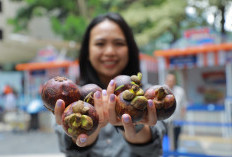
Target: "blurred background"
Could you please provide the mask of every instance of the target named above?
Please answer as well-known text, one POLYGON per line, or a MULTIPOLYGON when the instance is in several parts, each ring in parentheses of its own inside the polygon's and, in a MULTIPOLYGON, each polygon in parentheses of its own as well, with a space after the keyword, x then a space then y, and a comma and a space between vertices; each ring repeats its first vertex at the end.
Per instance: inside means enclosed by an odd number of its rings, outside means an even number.
POLYGON ((173 150, 172 138, 171 134, 164 138, 164 156, 216 156, 232 156, 232 34, 232 0, 110 0, 34 0, 0 0, 0 156, 64 156, 59 151, 56 136, 53 129, 54 123, 54 116, 44 108, 40 97, 41 85, 48 79, 58 75, 66 76, 74 81, 78 82, 79 74, 78 56, 80 43, 86 27, 91 19, 95 16, 109 11, 118 12, 123 16, 132 28, 141 52, 140 57, 144 83, 157 84, 163 84, 165 80, 165 75, 170 71, 174 72, 178 85, 185 89, 188 102, 184 120, 173 122, 183 128, 178 142, 179 146, 177 150, 173 150))

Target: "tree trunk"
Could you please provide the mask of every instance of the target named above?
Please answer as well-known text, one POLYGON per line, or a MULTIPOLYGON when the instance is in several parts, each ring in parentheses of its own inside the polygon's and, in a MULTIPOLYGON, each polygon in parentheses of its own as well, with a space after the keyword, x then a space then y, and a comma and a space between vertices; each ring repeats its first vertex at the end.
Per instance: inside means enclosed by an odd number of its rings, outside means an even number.
POLYGON ((225 34, 225 25, 224 27, 225 23, 225 3, 223 3, 221 2, 219 6, 219 9, 221 13, 221 22, 220 20, 221 26, 221 33, 224 34, 225 34))
POLYGON ((88 14, 87 13, 87 9, 85 0, 77 0, 77 4, 78 6, 77 7, 79 8, 81 16, 83 16, 83 17, 88 19, 89 20, 88 14))

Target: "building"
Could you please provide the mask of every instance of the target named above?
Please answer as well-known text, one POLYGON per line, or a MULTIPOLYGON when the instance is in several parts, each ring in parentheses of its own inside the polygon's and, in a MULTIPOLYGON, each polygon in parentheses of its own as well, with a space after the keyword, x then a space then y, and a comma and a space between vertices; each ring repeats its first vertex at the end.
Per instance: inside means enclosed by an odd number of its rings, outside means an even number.
POLYGON ((47 46, 48 45, 52 45, 56 47, 58 46, 63 47, 71 47, 63 42, 61 37, 55 35, 51 29, 49 19, 46 17, 36 17, 32 18, 28 25, 28 29, 27 33, 21 34, 15 34, 13 31, 13 26, 8 24, 8 20, 16 15, 17 11, 20 7, 24 6, 25 4, 24 2, 20 2, 8 0, 0 0, 0 51, 1 49, 0 56, 1 54, 0 62, 0 66, 4 69, 11 70, 14 65, 18 63, 31 61, 32 58, 34 58, 38 50, 47 46))

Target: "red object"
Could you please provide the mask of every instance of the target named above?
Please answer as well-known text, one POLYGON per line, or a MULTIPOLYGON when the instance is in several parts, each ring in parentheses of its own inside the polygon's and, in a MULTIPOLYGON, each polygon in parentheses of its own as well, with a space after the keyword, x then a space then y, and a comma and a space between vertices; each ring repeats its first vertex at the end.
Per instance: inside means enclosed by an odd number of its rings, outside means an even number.
POLYGON ((6 85, 3 90, 3 93, 6 94, 13 93, 13 89, 8 85, 6 85))

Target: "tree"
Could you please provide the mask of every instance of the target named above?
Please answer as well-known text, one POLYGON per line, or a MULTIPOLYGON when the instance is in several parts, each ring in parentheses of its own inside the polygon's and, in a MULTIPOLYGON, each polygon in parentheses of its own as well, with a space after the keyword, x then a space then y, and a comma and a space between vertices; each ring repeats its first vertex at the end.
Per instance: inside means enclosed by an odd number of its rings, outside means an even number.
POLYGON ((181 0, 177 0, 174 2, 171 0, 105 0, 91 0, 87 1, 81 0, 71 0, 67 1, 61 0, 56 1, 50 0, 13 0, 16 1, 21 1, 26 2, 26 5, 19 10, 17 16, 13 19, 9 20, 10 23, 14 25, 15 31, 21 31, 26 30, 29 21, 35 16, 47 16, 51 19, 52 27, 55 33, 59 34, 66 40, 71 40, 80 41, 83 34, 84 30, 90 19, 100 13, 111 11, 120 12, 126 19, 132 27, 138 41, 142 45, 146 44, 149 40, 155 38, 161 34, 166 31, 171 31, 175 33, 175 28, 184 16, 184 8, 186 4, 181 0), (177 3, 176 7, 172 6, 177 3))
MULTIPOLYGON (((90 20, 96 15, 110 11, 115 12, 120 12, 132 28, 136 38, 136 40, 143 52, 149 53, 151 54, 155 49, 159 49, 167 43, 166 47, 181 37, 184 30, 198 26, 210 26, 207 20, 207 15, 211 10, 216 19, 221 19, 221 25, 224 26, 225 19, 223 18, 227 10, 228 4, 230 4, 232 0, 184 0, 120 0, 87 0, 89 1, 81 0, 59 0, 55 1, 51 0, 11 0, 14 1, 23 1, 26 5, 19 10, 17 16, 9 21, 9 23, 13 24, 16 31, 25 31, 30 20, 36 16, 46 16, 50 18, 53 31, 62 36, 64 40, 72 40, 80 42, 85 29, 90 20), (186 7, 191 7, 196 10, 195 15, 190 15, 186 13, 186 7), (162 46, 157 46, 157 40, 162 46)), ((214 20, 214 26, 218 28, 218 20, 214 20)), ((222 33, 226 32, 223 26, 221 29, 222 33)))
POLYGON ((175 40, 179 37, 179 33, 178 29, 181 21, 185 18, 185 8, 187 5, 186 1, 180 0, 165 0, 161 1, 152 1, 149 5, 145 5, 145 1, 143 5, 138 1, 132 4, 127 10, 123 12, 123 14, 128 22, 129 22, 135 32, 138 43, 142 46, 159 37, 163 34, 167 32, 169 32, 174 35, 172 40, 176 41, 175 40))
MULTIPOLYGON (((205 1, 199 0, 188 0, 188 6, 194 8, 196 11, 195 15, 193 18, 196 22, 197 17, 203 19, 200 21, 204 21, 204 25, 212 26, 213 28, 223 34, 224 34, 228 33, 226 29, 225 28, 225 24, 226 20, 225 18, 232 4, 232 0, 203 0, 205 1), (209 15, 212 15, 213 17, 212 23, 209 23, 207 19, 209 15)), ((197 21, 199 21, 198 19, 197 21)))
POLYGON ((53 31, 57 34, 61 35, 64 40, 73 40, 78 42, 81 41, 84 31, 90 19, 99 13, 103 13, 109 11, 107 10, 114 11, 119 11, 119 8, 123 8, 123 0, 113 0, 115 1, 107 0, 87 0, 89 1, 81 0, 67 0, 69 1, 61 0, 55 0, 57 1, 51 0, 13 0, 11 1, 23 2, 26 4, 22 8, 18 10, 18 14, 13 18, 8 20, 10 25, 11 23, 14 27, 14 31, 19 32, 26 31, 29 23, 32 18, 36 16, 45 16, 50 18, 53 31))

